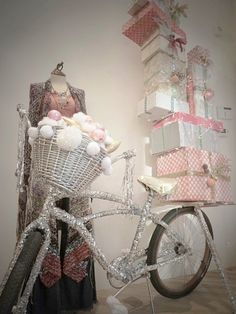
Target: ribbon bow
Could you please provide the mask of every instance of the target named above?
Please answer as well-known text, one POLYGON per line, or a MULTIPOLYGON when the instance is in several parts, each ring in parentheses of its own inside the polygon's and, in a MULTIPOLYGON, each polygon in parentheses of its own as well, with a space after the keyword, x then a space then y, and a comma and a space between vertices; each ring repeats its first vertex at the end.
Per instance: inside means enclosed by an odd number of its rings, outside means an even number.
POLYGON ((226 174, 230 172, 230 166, 226 164, 222 164, 224 165, 214 167, 211 171, 206 163, 202 165, 204 173, 210 175, 208 176, 216 180, 217 180, 217 178, 229 179, 229 176, 226 174))
POLYGON ((180 48, 180 51, 183 52, 183 45, 186 45, 186 41, 182 38, 178 37, 180 38, 175 38, 175 34, 174 36, 173 34, 169 36, 169 47, 173 49, 177 55, 177 48, 180 48))

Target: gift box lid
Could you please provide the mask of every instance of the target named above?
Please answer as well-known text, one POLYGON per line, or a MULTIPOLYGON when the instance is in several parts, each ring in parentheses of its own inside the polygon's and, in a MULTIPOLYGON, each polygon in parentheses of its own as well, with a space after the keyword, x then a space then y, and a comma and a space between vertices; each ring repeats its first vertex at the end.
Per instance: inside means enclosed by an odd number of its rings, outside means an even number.
POLYGON ((177 112, 169 115, 161 120, 157 122, 152 126, 155 128, 159 128, 167 124, 172 123, 179 120, 197 125, 201 125, 208 129, 211 129, 217 132, 223 132, 224 130, 223 122, 211 119, 207 119, 202 117, 192 115, 187 113, 181 112, 177 112))
POLYGON ((183 40, 186 44, 186 35, 184 31, 177 26, 165 12, 161 10, 159 6, 153 1, 151 1, 145 6, 123 26, 122 31, 123 34, 140 46, 142 46, 144 43, 152 34, 158 27, 159 21, 158 23, 157 18, 163 22, 167 24, 171 31, 179 35, 183 40))

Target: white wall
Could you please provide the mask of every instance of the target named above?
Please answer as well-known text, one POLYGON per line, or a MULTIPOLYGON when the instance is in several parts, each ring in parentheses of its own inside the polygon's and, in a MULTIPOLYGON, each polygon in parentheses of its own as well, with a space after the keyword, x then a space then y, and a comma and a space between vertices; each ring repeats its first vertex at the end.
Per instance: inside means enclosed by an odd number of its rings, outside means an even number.
MULTIPOLYGON (((190 5, 189 15, 188 19, 184 21, 183 26, 187 31, 188 41, 188 49, 191 49, 195 44, 199 44, 209 49, 214 63, 212 71, 211 85, 215 91, 215 96, 213 100, 215 105, 229 106, 233 108, 233 120, 225 121, 225 126, 228 131, 228 136, 220 138, 219 142, 222 152, 229 156, 232 162, 232 181, 233 191, 235 191, 236 185, 236 168, 234 160, 236 155, 235 133, 236 129, 235 125, 236 109, 235 102, 236 92, 235 88, 236 84, 236 70, 235 47, 235 38, 234 29, 235 16, 232 9, 235 1, 224 1, 209 0, 205 1, 187 1, 190 5)), ((235 264, 236 260, 235 248, 236 247, 234 223, 235 219, 235 206, 224 206, 226 207, 212 208, 206 211, 209 216, 214 227, 215 235, 215 240, 222 259, 225 265, 235 264)))
MULTIPOLYGON (((14 247, 16 218, 16 198, 14 173, 16 162, 17 132, 17 122, 16 103, 24 103, 27 107, 29 86, 31 82, 46 81, 58 61, 64 60, 68 80, 72 85, 85 89, 88 112, 109 129, 115 138, 122 140, 122 145, 119 152, 133 147, 137 149, 136 175, 144 173, 144 137, 148 134, 149 124, 141 124, 136 117, 136 104, 143 94, 142 66, 138 47, 121 34, 121 25, 128 20, 127 10, 129 1, 123 0, 101 0, 97 1, 59 0, 41 1, 43 0, 0 1, 1 6, 0 17, 0 91, 1 111, 0 136, 1 151, 0 160, 1 186, 0 195, 1 199, 0 258, 0 278, 5 271, 14 247)), ((199 44, 209 48, 215 65, 212 86, 216 90, 215 104, 226 104, 235 107, 235 44, 233 36, 232 19, 233 21, 232 0, 189 0, 189 17, 183 24, 189 40, 188 48, 191 49, 194 45, 199 44)), ((225 265, 236 265, 236 243, 234 224, 236 216, 235 207, 211 208, 207 211, 213 223, 217 247, 225 265)), ((127 240, 131 240, 136 225, 135 220, 114 217, 110 220, 106 219, 95 225, 96 240, 110 257, 118 256, 120 249, 128 247, 127 240)), ((234 137, 235 128, 233 119, 226 124, 229 134, 227 138, 221 140, 222 150, 232 158, 236 155, 234 137)), ((118 166, 114 172, 114 178, 101 178, 95 185, 110 191, 119 191, 121 183, 121 170, 118 166)), ((105 274, 97 268, 97 288, 106 287, 105 274)), ((143 199, 145 192, 136 184, 135 189, 138 194, 137 200, 143 199)), ((236 182, 235 166, 233 163, 233 183, 234 191, 236 182)))

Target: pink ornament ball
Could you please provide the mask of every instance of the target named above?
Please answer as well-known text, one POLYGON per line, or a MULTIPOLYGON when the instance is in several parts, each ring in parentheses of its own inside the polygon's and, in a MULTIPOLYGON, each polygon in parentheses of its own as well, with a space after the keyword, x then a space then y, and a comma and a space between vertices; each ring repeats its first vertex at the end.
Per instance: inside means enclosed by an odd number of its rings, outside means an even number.
POLYGON ((210 177, 208 178, 207 179, 207 186, 210 187, 214 187, 216 183, 216 179, 210 177))
POLYGON ((92 131, 90 135, 94 141, 95 140, 97 142, 101 142, 103 141, 105 137, 105 133, 103 129, 98 128, 96 129, 93 131, 92 131))
POLYGON ((50 111, 49 111, 47 116, 51 119, 57 121, 61 120, 62 116, 60 112, 56 110, 52 110, 50 111))
POLYGON ((214 95, 214 91, 212 89, 208 89, 204 91, 203 95, 206 100, 210 100, 214 95))

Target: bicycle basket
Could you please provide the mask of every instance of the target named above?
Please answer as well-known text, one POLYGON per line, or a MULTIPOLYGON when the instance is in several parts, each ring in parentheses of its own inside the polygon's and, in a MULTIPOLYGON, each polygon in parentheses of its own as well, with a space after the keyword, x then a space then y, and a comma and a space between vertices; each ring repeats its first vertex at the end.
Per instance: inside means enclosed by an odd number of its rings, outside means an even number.
POLYGON ((83 133, 81 144, 74 151, 67 151, 59 148, 56 141, 58 130, 57 128, 56 131, 51 139, 46 139, 40 136, 35 140, 32 146, 32 152, 31 156, 32 160, 32 165, 35 178, 41 178, 45 179, 47 183, 65 189, 71 193, 82 191, 100 175, 102 171, 101 164, 102 159, 107 156, 107 152, 101 148, 100 153, 94 156, 88 155, 86 151, 87 146, 91 141, 91 139, 83 133))

